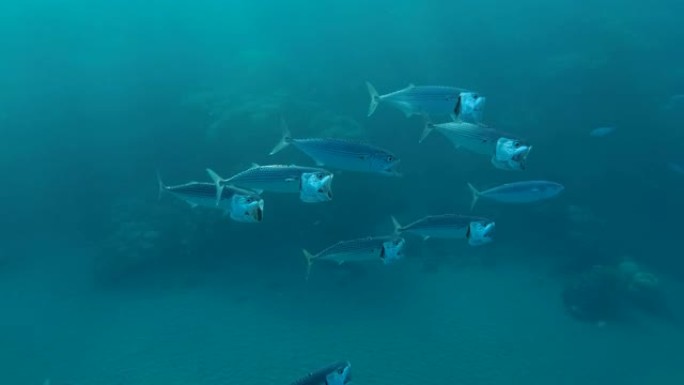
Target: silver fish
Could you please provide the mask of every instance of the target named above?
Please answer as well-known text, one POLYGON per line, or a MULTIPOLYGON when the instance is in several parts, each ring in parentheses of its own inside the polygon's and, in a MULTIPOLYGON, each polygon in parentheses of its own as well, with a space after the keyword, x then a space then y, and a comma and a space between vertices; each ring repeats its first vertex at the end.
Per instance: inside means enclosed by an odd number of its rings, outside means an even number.
POLYGON ((468 186, 472 194, 471 211, 480 197, 503 203, 510 203, 514 204, 535 202, 552 198, 556 196, 564 190, 564 186, 558 183, 554 182, 539 180, 527 181, 505 184, 483 191, 478 191, 472 184, 468 183, 468 186))
POLYGON ((291 144, 313 159, 318 166, 327 166, 341 170, 383 174, 393 176, 401 176, 395 169, 401 160, 389 151, 366 143, 343 139, 327 138, 318 138, 298 139, 292 138, 289 130, 283 121, 283 136, 281 140, 268 155, 273 155, 279 152, 291 144))
POLYGON ((214 183, 215 196, 219 195, 221 190, 227 186, 232 185, 252 190, 258 193, 265 191, 280 193, 299 193, 301 199, 305 202, 320 202, 332 200, 332 186, 333 174, 326 169, 293 165, 260 165, 254 164, 252 167, 229 178, 223 178, 211 169, 206 169, 214 183))
POLYGON ((346 262, 375 261, 373 260, 381 261, 385 264, 389 264, 403 258, 403 253, 405 245, 405 241, 402 237, 396 236, 383 236, 381 237, 368 237, 338 242, 331 246, 314 255, 304 249, 303 253, 307 261, 307 278, 308 278, 311 266, 314 261, 321 260, 333 261, 340 265, 346 262))
POLYGON ((211 183, 197 182, 190 182, 182 185, 168 186, 164 184, 159 174, 157 174, 159 189, 159 196, 160 200, 163 193, 168 193, 177 197, 185 201, 193 208, 199 206, 223 210, 225 214, 235 221, 248 223, 261 222, 263 218, 264 200, 258 195, 251 191, 230 187, 223 189, 217 202, 216 188, 215 184, 211 183))
POLYGON ((528 143, 514 135, 481 125, 465 122, 453 122, 433 124, 426 120, 425 128, 419 142, 422 142, 433 130, 437 130, 450 140, 456 149, 463 148, 474 153, 491 156, 491 162, 497 168, 509 170, 525 170, 527 162, 527 158, 532 148, 528 143))
POLYGON ((403 227, 393 216, 392 219, 396 234, 411 233, 421 236, 425 240, 432 238, 459 239, 467 239, 469 244, 473 246, 481 245, 493 241, 492 234, 495 227, 495 222, 487 218, 453 214, 444 214, 427 216, 417 220, 403 227))
POLYGON ((407 118, 415 115, 426 116, 451 116, 453 120, 471 121, 476 123, 481 121, 486 98, 464 89, 446 86, 418 86, 411 84, 405 88, 381 96, 370 82, 365 82, 370 96, 370 103, 368 113, 369 118, 374 112, 380 103, 386 103, 402 111, 407 118))
POLYGON ((294 382, 290 385, 347 385, 351 380, 351 364, 347 361, 337 361, 320 369, 310 373, 294 382))

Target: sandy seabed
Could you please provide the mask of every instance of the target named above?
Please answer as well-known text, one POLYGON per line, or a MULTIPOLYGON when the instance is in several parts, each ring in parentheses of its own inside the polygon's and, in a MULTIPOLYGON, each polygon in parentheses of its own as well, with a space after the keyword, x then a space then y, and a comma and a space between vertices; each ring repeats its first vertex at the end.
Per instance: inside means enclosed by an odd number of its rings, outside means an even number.
POLYGON ((214 385, 225 384, 258 385, 287 384, 304 374, 339 358, 351 361, 355 385, 534 384, 640 384, 683 384, 684 331, 663 321, 648 319, 629 325, 606 325, 602 327, 577 322, 565 316, 559 299, 560 283, 539 273, 513 267, 446 269, 424 274, 405 267, 370 271, 356 280, 324 268, 316 268, 309 283, 273 272, 265 273, 256 265, 225 272, 217 272, 193 285, 159 290, 90 290, 47 271, 19 274, 3 273, 0 285, 0 305, 4 311, 0 321, 0 385, 39 385, 48 377, 54 385, 214 385))

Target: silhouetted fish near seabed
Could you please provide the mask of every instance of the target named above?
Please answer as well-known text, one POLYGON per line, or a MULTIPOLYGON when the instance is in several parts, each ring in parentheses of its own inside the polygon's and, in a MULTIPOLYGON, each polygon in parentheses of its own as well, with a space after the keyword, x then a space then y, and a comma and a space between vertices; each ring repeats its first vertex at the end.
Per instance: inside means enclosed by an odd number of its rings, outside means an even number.
POLYGON ((454 214, 443 214, 426 216, 407 225, 403 226, 392 216, 393 223, 396 234, 411 233, 421 236, 425 240, 432 238, 457 239, 467 239, 470 246, 477 246, 489 243, 493 240, 492 236, 495 225, 494 221, 486 218, 454 214))
POLYGON ((309 374, 291 383, 290 385, 347 385, 351 380, 351 364, 347 361, 338 361, 309 374))
POLYGON ((436 117, 443 116, 449 116, 455 120, 477 123, 481 122, 486 98, 464 89, 446 86, 416 86, 412 84, 405 88, 381 96, 370 82, 365 82, 370 96, 370 103, 368 113, 369 118, 380 104, 385 103, 401 110, 407 118, 415 115, 436 117))
POLYGON ((222 190, 217 200, 216 186, 212 183, 192 182, 180 185, 168 186, 164 184, 159 173, 157 177, 159 188, 159 196, 160 200, 163 193, 168 193, 177 197, 186 202, 193 208, 199 206, 210 208, 219 208, 232 219, 238 222, 245 222, 249 223, 260 222, 263 220, 264 201, 259 195, 251 191, 230 187, 222 190))
POLYGON ((564 186, 558 183, 547 181, 525 181, 505 184, 483 191, 478 191, 472 184, 468 183, 470 189, 472 194, 471 211, 480 197, 483 198, 503 203, 519 204, 528 203, 549 199, 554 197, 564 190, 564 186))
POLYGON ((395 169, 401 160, 388 150, 366 143, 346 139, 324 138, 318 138, 296 139, 292 137, 284 121, 281 122, 283 133, 281 140, 268 155, 273 155, 279 152, 291 144, 314 160, 318 166, 328 166, 335 169, 380 174, 394 176, 401 176, 395 169))
POLYGON ((314 255, 304 249, 303 252, 307 261, 307 280, 309 275, 311 266, 314 261, 320 260, 333 261, 340 265, 346 262, 376 261, 381 261, 385 264, 389 264, 403 257, 403 253, 405 245, 405 240, 399 236, 384 236, 380 237, 368 237, 338 242, 314 255))

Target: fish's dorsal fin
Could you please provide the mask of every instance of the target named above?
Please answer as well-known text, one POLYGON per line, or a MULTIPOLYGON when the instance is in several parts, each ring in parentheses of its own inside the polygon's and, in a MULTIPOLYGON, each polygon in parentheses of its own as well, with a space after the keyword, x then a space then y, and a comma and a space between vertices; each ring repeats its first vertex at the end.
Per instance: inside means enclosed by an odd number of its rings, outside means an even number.
POLYGON ((250 168, 257 168, 261 166, 258 163, 252 162, 250 168))
POLYGON ((415 88, 416 87, 414 83, 409 83, 409 84, 406 89, 410 90, 411 89, 415 88))

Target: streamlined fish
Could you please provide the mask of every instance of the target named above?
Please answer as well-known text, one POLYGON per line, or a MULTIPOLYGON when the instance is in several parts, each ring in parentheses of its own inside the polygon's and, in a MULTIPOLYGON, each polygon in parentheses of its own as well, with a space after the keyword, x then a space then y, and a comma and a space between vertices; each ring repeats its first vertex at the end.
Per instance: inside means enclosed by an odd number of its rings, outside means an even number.
POLYGON ((482 191, 478 191, 472 184, 468 183, 468 186, 472 194, 471 210, 479 199, 483 198, 503 203, 518 204, 535 202, 549 199, 555 197, 564 190, 564 186, 559 183, 541 180, 532 180, 505 184, 482 191))
POLYGON ((412 233, 422 237, 425 240, 432 238, 455 239, 467 239, 470 246, 476 246, 490 243, 493 239, 492 237, 495 226, 495 222, 487 218, 455 214, 442 214, 440 215, 429 215, 403 226, 392 216, 392 220, 396 234, 412 233))
POLYGON ((477 124, 462 122, 452 122, 437 124, 433 124, 426 120, 425 127, 420 142, 424 140, 432 131, 436 130, 445 136, 453 144, 456 149, 465 149, 473 153, 490 156, 492 164, 498 168, 508 170, 525 170, 527 163, 527 158, 532 148, 526 141, 512 134, 506 133, 496 129, 477 124))
POLYGON ((291 385, 347 385, 351 380, 351 364, 347 361, 338 361, 320 369, 310 373, 303 377, 291 383, 291 385))
POLYGON ((286 125, 282 121, 283 135, 281 140, 268 155, 274 155, 290 145, 292 145, 314 160, 318 166, 327 166, 334 169, 397 176, 401 175, 395 169, 401 160, 388 150, 366 143, 352 140, 331 138, 316 138, 296 139, 292 137, 286 125))
POLYGON ((449 116, 454 120, 468 121, 476 123, 481 122, 486 98, 475 93, 461 88, 446 86, 437 86, 433 85, 417 86, 412 84, 400 90, 381 95, 370 82, 365 82, 370 96, 368 115, 370 117, 381 103, 390 105, 400 110, 408 117, 416 115, 425 116, 449 116))
POLYGON ((311 266, 314 262, 319 260, 336 262, 339 265, 348 262, 380 261, 384 264, 389 264, 403 257, 405 242, 404 238, 397 236, 381 236, 379 237, 368 237, 338 242, 330 246, 314 255, 304 249, 303 253, 307 261, 307 280, 309 275, 311 266))
POLYGON ((212 183, 204 182, 191 182, 179 185, 171 186, 165 185, 158 173, 157 175, 159 190, 159 199, 165 193, 172 195, 186 202, 193 208, 199 206, 223 210, 225 214, 235 221, 248 223, 261 222, 263 218, 264 201, 259 195, 251 191, 236 188, 231 186, 222 190, 217 200, 216 186, 212 183))
POLYGON ((308 203, 328 201, 332 200, 332 188, 333 174, 327 170, 320 168, 292 165, 253 165, 248 169, 228 178, 223 178, 210 168, 206 170, 214 182, 215 196, 219 196, 222 189, 228 186, 237 186, 260 193, 265 191, 279 193, 298 193, 301 200, 308 203))

